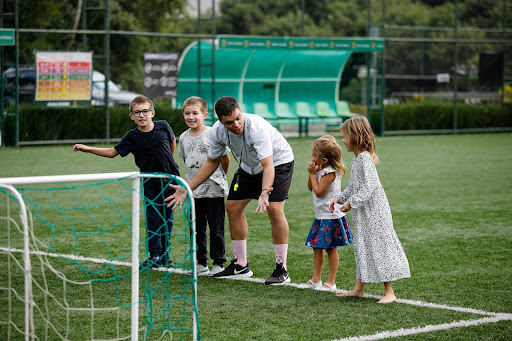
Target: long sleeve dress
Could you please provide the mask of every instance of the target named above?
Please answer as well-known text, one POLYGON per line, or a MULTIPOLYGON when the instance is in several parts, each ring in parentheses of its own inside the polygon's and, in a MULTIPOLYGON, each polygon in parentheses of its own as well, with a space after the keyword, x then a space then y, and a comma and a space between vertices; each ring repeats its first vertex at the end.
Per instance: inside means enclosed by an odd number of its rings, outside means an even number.
POLYGON ((385 193, 378 176, 376 168, 369 152, 363 152, 353 158, 351 166, 349 183, 345 190, 336 196, 341 204, 348 200, 352 208, 354 243, 354 252, 356 264, 356 278, 364 282, 378 283, 394 281, 398 279, 410 277, 409 263, 394 229, 390 207, 385 193))

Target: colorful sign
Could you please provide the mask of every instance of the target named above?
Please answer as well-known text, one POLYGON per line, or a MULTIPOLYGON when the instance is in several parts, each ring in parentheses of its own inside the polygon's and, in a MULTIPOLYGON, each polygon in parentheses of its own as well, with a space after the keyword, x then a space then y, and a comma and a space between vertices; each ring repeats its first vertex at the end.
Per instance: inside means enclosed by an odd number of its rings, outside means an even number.
POLYGON ((92 71, 92 52, 37 52, 36 57, 37 72, 36 75, 36 91, 35 100, 47 102, 48 106, 62 107, 65 106, 74 106, 88 102, 90 105, 91 95, 92 71))
POLYGON ((283 49, 306 50, 339 50, 357 52, 382 52, 384 49, 384 40, 372 38, 344 38, 340 39, 332 38, 313 38, 299 37, 279 38, 232 36, 219 36, 219 48, 234 48, 239 49, 243 48, 252 49, 283 49))

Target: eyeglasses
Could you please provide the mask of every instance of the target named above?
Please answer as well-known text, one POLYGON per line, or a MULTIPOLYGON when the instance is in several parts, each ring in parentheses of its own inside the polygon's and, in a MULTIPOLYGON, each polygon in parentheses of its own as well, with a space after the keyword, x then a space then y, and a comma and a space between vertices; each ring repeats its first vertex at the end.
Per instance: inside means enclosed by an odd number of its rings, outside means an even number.
POLYGON ((146 109, 142 110, 135 110, 131 112, 130 113, 130 114, 135 116, 136 117, 140 117, 141 115, 146 116, 148 116, 151 112, 155 111, 152 109, 146 109))

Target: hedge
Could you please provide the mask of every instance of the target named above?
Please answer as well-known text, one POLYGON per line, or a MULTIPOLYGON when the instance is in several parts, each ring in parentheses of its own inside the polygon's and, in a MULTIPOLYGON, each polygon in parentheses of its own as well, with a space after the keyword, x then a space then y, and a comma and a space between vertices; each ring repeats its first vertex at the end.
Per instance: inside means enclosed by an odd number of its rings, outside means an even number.
MULTIPOLYGON (((454 111, 453 104, 435 103, 406 103, 395 105, 385 105, 385 131, 394 131, 427 130, 440 129, 454 129, 454 111)), ((495 128, 512 127, 512 105, 504 105, 499 104, 457 104, 457 129, 490 128, 495 128)), ((376 111, 370 111, 369 118, 374 129, 377 133, 381 131, 380 122, 380 112, 376 111)))
MULTIPOLYGON (((40 141, 73 140, 79 143, 81 139, 106 139, 106 116, 104 107, 80 108, 42 108, 29 105, 20 106, 19 113, 19 141, 40 141)), ((128 115, 129 111, 128 106, 110 108, 110 139, 120 139, 128 130, 133 129, 135 125, 128 115)), ((187 128, 183 118, 181 109, 174 109, 170 107, 155 107, 155 120, 166 120, 171 126, 177 137, 187 128)), ((4 145, 14 145, 14 130, 15 124, 14 117, 5 117, 4 122, 5 132, 4 145)))
MULTIPOLYGON (((43 108, 26 105, 20 107, 19 113, 20 131, 19 141, 37 141, 41 144, 45 141, 70 140, 78 142, 82 139, 106 139, 106 120, 105 109, 101 107, 84 108, 80 109, 60 108, 43 108)), ((453 129, 453 105, 440 103, 405 103, 397 105, 385 105, 385 131, 393 131, 428 130, 437 129, 453 129)), ((480 128, 495 128, 512 127, 512 105, 490 104, 457 104, 457 129, 480 128)), ((128 116, 128 107, 112 107, 110 111, 110 139, 119 139, 129 130, 136 126, 128 116)), ((155 106, 156 113, 155 120, 165 120, 170 124, 177 137, 188 128, 183 119, 181 109, 174 109, 169 106, 155 106)), ((4 145, 14 145, 14 117, 4 117, 4 145)), ((376 133, 380 133, 380 111, 369 111, 369 118, 376 133)))

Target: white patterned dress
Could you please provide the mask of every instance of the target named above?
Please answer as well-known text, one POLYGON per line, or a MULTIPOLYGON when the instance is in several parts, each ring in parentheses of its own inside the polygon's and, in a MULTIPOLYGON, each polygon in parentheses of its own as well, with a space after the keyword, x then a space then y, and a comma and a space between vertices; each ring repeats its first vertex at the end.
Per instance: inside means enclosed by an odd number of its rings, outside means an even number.
POLYGON ((390 282, 398 279, 410 277, 409 263, 394 229, 390 207, 385 193, 379 179, 375 165, 372 160, 370 153, 365 151, 353 157, 351 166, 349 183, 345 190, 336 196, 341 204, 348 200, 352 208, 352 228, 354 236, 354 252, 356 264, 356 278, 365 283, 371 283, 390 282))

